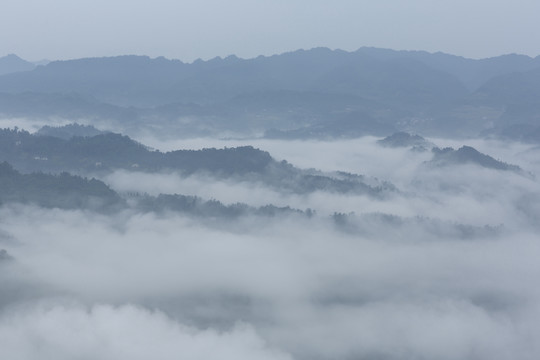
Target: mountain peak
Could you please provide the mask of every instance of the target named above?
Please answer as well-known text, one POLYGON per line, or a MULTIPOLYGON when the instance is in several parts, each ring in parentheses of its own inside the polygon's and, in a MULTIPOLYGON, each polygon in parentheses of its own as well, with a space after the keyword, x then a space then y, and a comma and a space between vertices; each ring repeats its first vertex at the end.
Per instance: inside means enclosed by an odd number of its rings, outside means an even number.
POLYGON ((387 147, 414 147, 425 148, 425 149, 433 147, 434 145, 421 136, 415 134, 413 135, 406 132, 397 132, 383 139, 376 141, 381 145, 387 147))
POLYGON ((28 71, 33 70, 36 66, 32 63, 25 60, 14 54, 9 54, 0 58, 0 75, 24 71, 28 71))
POLYGON ((430 163, 439 166, 467 164, 472 164, 486 168, 501 170, 521 171, 519 166, 508 164, 499 160, 497 160, 490 156, 482 153, 470 146, 463 146, 456 150, 450 147, 441 149, 436 147, 432 149, 434 156, 430 163))

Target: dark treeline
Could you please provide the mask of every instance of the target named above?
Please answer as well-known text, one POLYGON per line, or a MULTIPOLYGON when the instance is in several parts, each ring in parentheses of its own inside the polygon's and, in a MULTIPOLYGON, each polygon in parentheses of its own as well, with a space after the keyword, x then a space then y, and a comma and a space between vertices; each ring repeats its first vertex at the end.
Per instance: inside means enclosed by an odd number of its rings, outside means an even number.
POLYGON ((311 210, 303 211, 287 207, 277 207, 271 204, 260 207, 252 207, 242 203, 226 205, 216 200, 205 200, 199 197, 176 194, 161 194, 157 196, 130 194, 125 197, 121 196, 101 181, 94 178, 90 179, 72 175, 64 172, 56 175, 40 173, 21 174, 6 162, 1 162, 0 167, 0 204, 31 204, 47 208, 78 209, 106 212, 117 211, 130 208, 138 211, 162 213, 167 212, 177 212, 196 217, 236 218, 247 215, 261 216, 296 215, 311 216, 315 213, 311 210), (126 199, 135 200, 135 204, 129 205, 126 199))
POLYGON ((56 175, 40 173, 22 174, 17 171, 8 163, 2 162, 0 166, 0 200, 1 204, 15 203, 33 204, 48 208, 79 209, 110 210, 123 207, 124 203, 120 196, 101 181, 94 179, 88 179, 71 175, 65 172, 56 175))
POLYGON ((87 175, 108 173, 119 169, 149 172, 176 171, 186 176, 197 173, 210 175, 221 178, 232 178, 261 183, 285 191, 297 193, 307 193, 319 190, 335 192, 351 192, 379 196, 383 191, 393 190, 393 185, 382 182, 376 186, 367 185, 362 176, 346 176, 342 174, 330 174, 299 169, 284 161, 277 161, 267 152, 248 146, 221 149, 185 150, 162 152, 150 149, 126 136, 113 133, 109 133, 88 137, 75 136, 67 139, 51 136, 39 136, 15 129, 0 130, 0 160, 9 162, 17 169, 24 172, 40 171, 47 172, 59 172, 66 171, 78 174, 87 175))
POLYGON ((495 159, 489 155, 483 154, 472 147, 468 146, 463 146, 456 150, 450 147, 444 148, 433 147, 432 151, 434 155, 433 159, 429 163, 430 165, 437 166, 441 166, 465 164, 472 164, 487 168, 498 170, 522 172, 519 166, 506 163, 495 159))

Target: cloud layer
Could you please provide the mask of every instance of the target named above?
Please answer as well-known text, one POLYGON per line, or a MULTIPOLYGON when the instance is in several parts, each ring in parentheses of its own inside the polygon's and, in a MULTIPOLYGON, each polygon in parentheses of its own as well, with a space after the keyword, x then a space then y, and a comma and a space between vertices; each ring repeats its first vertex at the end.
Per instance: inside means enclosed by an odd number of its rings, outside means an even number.
POLYGON ((287 355, 268 348, 250 326, 240 324, 228 332, 219 332, 212 330, 198 330, 184 326, 170 319, 162 313, 143 309, 130 305, 115 307, 104 305, 96 305, 89 309, 79 305, 53 306, 40 304, 31 307, 27 306, 15 312, 0 318, 0 334, 3 345, 0 352, 3 358, 24 359, 52 358, 57 359, 146 359, 152 358, 167 359, 189 358, 208 359, 241 359, 284 360, 291 359, 287 355))
MULTIPOLYGON (((290 194, 248 182, 232 182, 209 177, 115 172, 104 179, 119 191, 191 193, 229 203, 241 201, 254 205, 270 203, 317 210, 316 217, 246 217, 231 221, 189 217, 173 212, 160 215, 127 210, 110 217, 85 211, 46 210, 31 206, 3 205, 0 209, 0 248, 6 249, 15 260, 0 263, 0 285, 9 291, 0 294, 0 355, 7 358, 139 358, 332 359, 536 359, 540 351, 540 292, 536 284, 540 274, 537 218, 540 214, 540 187, 535 177, 468 166, 432 169, 423 165, 429 154, 379 148, 372 137, 356 141, 336 142, 261 142, 254 144, 299 166, 361 173, 394 182, 400 191, 383 199, 341 195, 322 191, 305 195, 290 194)), ((472 145, 490 154, 534 172, 539 168, 531 153, 537 150, 517 144, 476 142, 472 145)))

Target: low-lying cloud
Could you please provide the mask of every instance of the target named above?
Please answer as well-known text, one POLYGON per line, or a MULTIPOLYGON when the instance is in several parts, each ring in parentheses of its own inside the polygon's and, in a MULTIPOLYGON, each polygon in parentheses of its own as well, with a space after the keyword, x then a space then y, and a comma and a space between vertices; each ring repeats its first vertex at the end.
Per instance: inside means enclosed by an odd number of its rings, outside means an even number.
MULTIPOLYGON (((392 181, 400 190, 383 198, 320 191, 299 195, 258 184, 192 175, 117 172, 102 178, 118 191, 191 194, 228 203, 243 202, 256 206, 270 203, 317 210, 314 217, 263 217, 250 215, 233 220, 197 218, 173 212, 159 214, 128 209, 112 216, 85 211, 47 210, 28 205, 3 205, 0 209, 1 246, 14 260, 0 263, 0 285, 11 293, 0 295, 0 354, 7 358, 155 358, 316 359, 536 359, 540 351, 540 291, 536 285, 540 272, 537 218, 540 214, 540 187, 536 178, 469 165, 435 169, 423 165, 429 154, 411 152, 406 149, 379 149, 371 138, 341 143, 266 143, 280 150, 278 156, 302 167, 315 167, 319 153, 320 167, 327 171, 344 170, 392 181), (349 148, 352 157, 335 164, 333 157, 342 158, 349 148), (287 157, 296 152, 296 162, 287 157)), ((508 145, 501 159, 534 171, 532 158, 519 158, 525 147, 508 145)))
POLYGON ((0 317, 0 337, 2 341, 0 356, 7 359, 36 359, 40 358, 69 359, 172 359, 185 358, 208 359, 239 359, 288 360, 292 357, 268 347, 251 326, 239 324, 226 333, 213 330, 200 330, 188 327, 174 321, 159 311, 151 311, 131 305, 116 307, 105 305, 95 305, 90 308, 74 304, 28 304, 0 317))

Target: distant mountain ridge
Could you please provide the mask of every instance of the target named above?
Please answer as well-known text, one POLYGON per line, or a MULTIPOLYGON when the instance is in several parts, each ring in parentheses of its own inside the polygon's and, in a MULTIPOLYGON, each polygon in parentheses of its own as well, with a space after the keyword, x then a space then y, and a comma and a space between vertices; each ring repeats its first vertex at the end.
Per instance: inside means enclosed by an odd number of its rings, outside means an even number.
POLYGON ((380 61, 360 53, 349 53, 319 48, 306 51, 298 51, 275 56, 244 60, 236 58, 216 59, 185 64, 177 60, 169 60, 162 58, 151 59, 143 56, 122 56, 106 58, 92 58, 64 61, 55 61, 25 74, 7 74, 0 78, 0 92, 25 92, 78 93, 92 96, 101 101, 123 106, 154 106, 174 102, 193 102, 205 104, 231 98, 238 95, 258 91, 286 90, 293 91, 322 91, 332 93, 350 93, 362 96, 380 96, 381 91, 388 86, 409 95, 418 94, 418 91, 409 91, 408 86, 419 84, 430 92, 442 87, 442 81, 453 96, 458 96, 465 89, 460 89, 459 82, 451 76, 430 68, 417 69, 423 64, 413 61, 397 61, 404 71, 396 71, 390 78, 385 74, 394 70, 396 59, 380 61), (420 83, 410 81, 411 71, 414 76, 422 76, 423 72, 431 73, 438 86, 427 78, 420 83), (349 81, 357 78, 361 83, 349 81))
POLYGON ((36 65, 32 63, 22 59, 16 55, 12 54, 0 57, 0 75, 4 75, 6 74, 26 71, 30 71, 36 68, 36 65))
POLYGON ((382 59, 393 59, 403 57, 420 61, 434 68, 451 74, 455 76, 471 91, 475 91, 490 79, 503 75, 514 73, 525 72, 540 67, 540 56, 533 58, 525 55, 515 54, 507 54, 489 58, 477 59, 472 59, 440 52, 432 53, 424 51, 396 51, 394 50, 365 47, 360 49, 356 52, 363 52, 375 58, 382 59))
MULTIPOLYGON (((73 120, 88 118, 92 120, 103 119, 132 127, 163 125, 182 134, 207 135, 221 131, 237 131, 250 133, 287 132, 283 137, 305 137, 346 136, 351 132, 356 136, 391 130, 471 136, 493 127, 503 127, 513 121, 503 115, 516 104, 540 104, 540 57, 534 58, 512 54, 486 59, 476 60, 440 53, 363 48, 353 52, 317 48, 309 50, 300 50, 272 56, 243 59, 233 56, 189 63, 162 58, 151 59, 145 56, 125 56, 56 61, 29 71, 0 75, 0 114, 7 116, 59 116, 73 120)), ((535 110, 521 117, 520 123, 538 125, 539 112, 535 110)))
MULTIPOLYGON (((192 63, 185 63, 179 60, 170 60, 162 57, 152 58, 146 56, 124 55, 123 56, 54 61, 35 69, 31 74, 19 74, 6 77, 0 79, 0 91, 9 92, 33 91, 94 93, 101 100, 111 102, 112 93, 101 93, 103 87, 113 84, 122 87, 144 83, 151 86, 155 85, 183 97, 200 97, 204 94, 195 92, 206 86, 208 81, 222 85, 225 79, 231 81, 228 90, 232 90, 231 95, 248 91, 277 89, 290 90, 316 90, 318 86, 328 85, 324 78, 328 74, 338 75, 337 70, 349 72, 364 68, 374 72, 385 70, 386 64, 396 65, 410 71, 420 66, 427 67, 419 70, 428 71, 433 70, 449 75, 465 85, 470 91, 475 91, 490 79, 503 75, 530 71, 540 67, 540 57, 532 58, 524 55, 510 54, 491 58, 475 60, 443 53, 430 53, 423 51, 400 51, 367 47, 363 47, 353 52, 323 48, 295 51, 266 57, 262 56, 250 59, 241 59, 235 56, 224 58, 217 57, 207 61, 198 60, 192 63), (199 84, 199 89, 192 88, 194 80, 199 84), (246 77, 250 80, 252 89, 246 82, 246 77), (235 89, 237 85, 242 85, 243 89, 235 89), (184 93, 189 89, 193 94, 184 93)), ((17 59, 27 65, 26 70, 30 70, 36 66, 13 55, 0 58, 0 62, 17 59)), ((126 96, 124 100, 124 106, 130 99, 126 96)), ((365 77, 365 72, 356 73, 365 77)))

